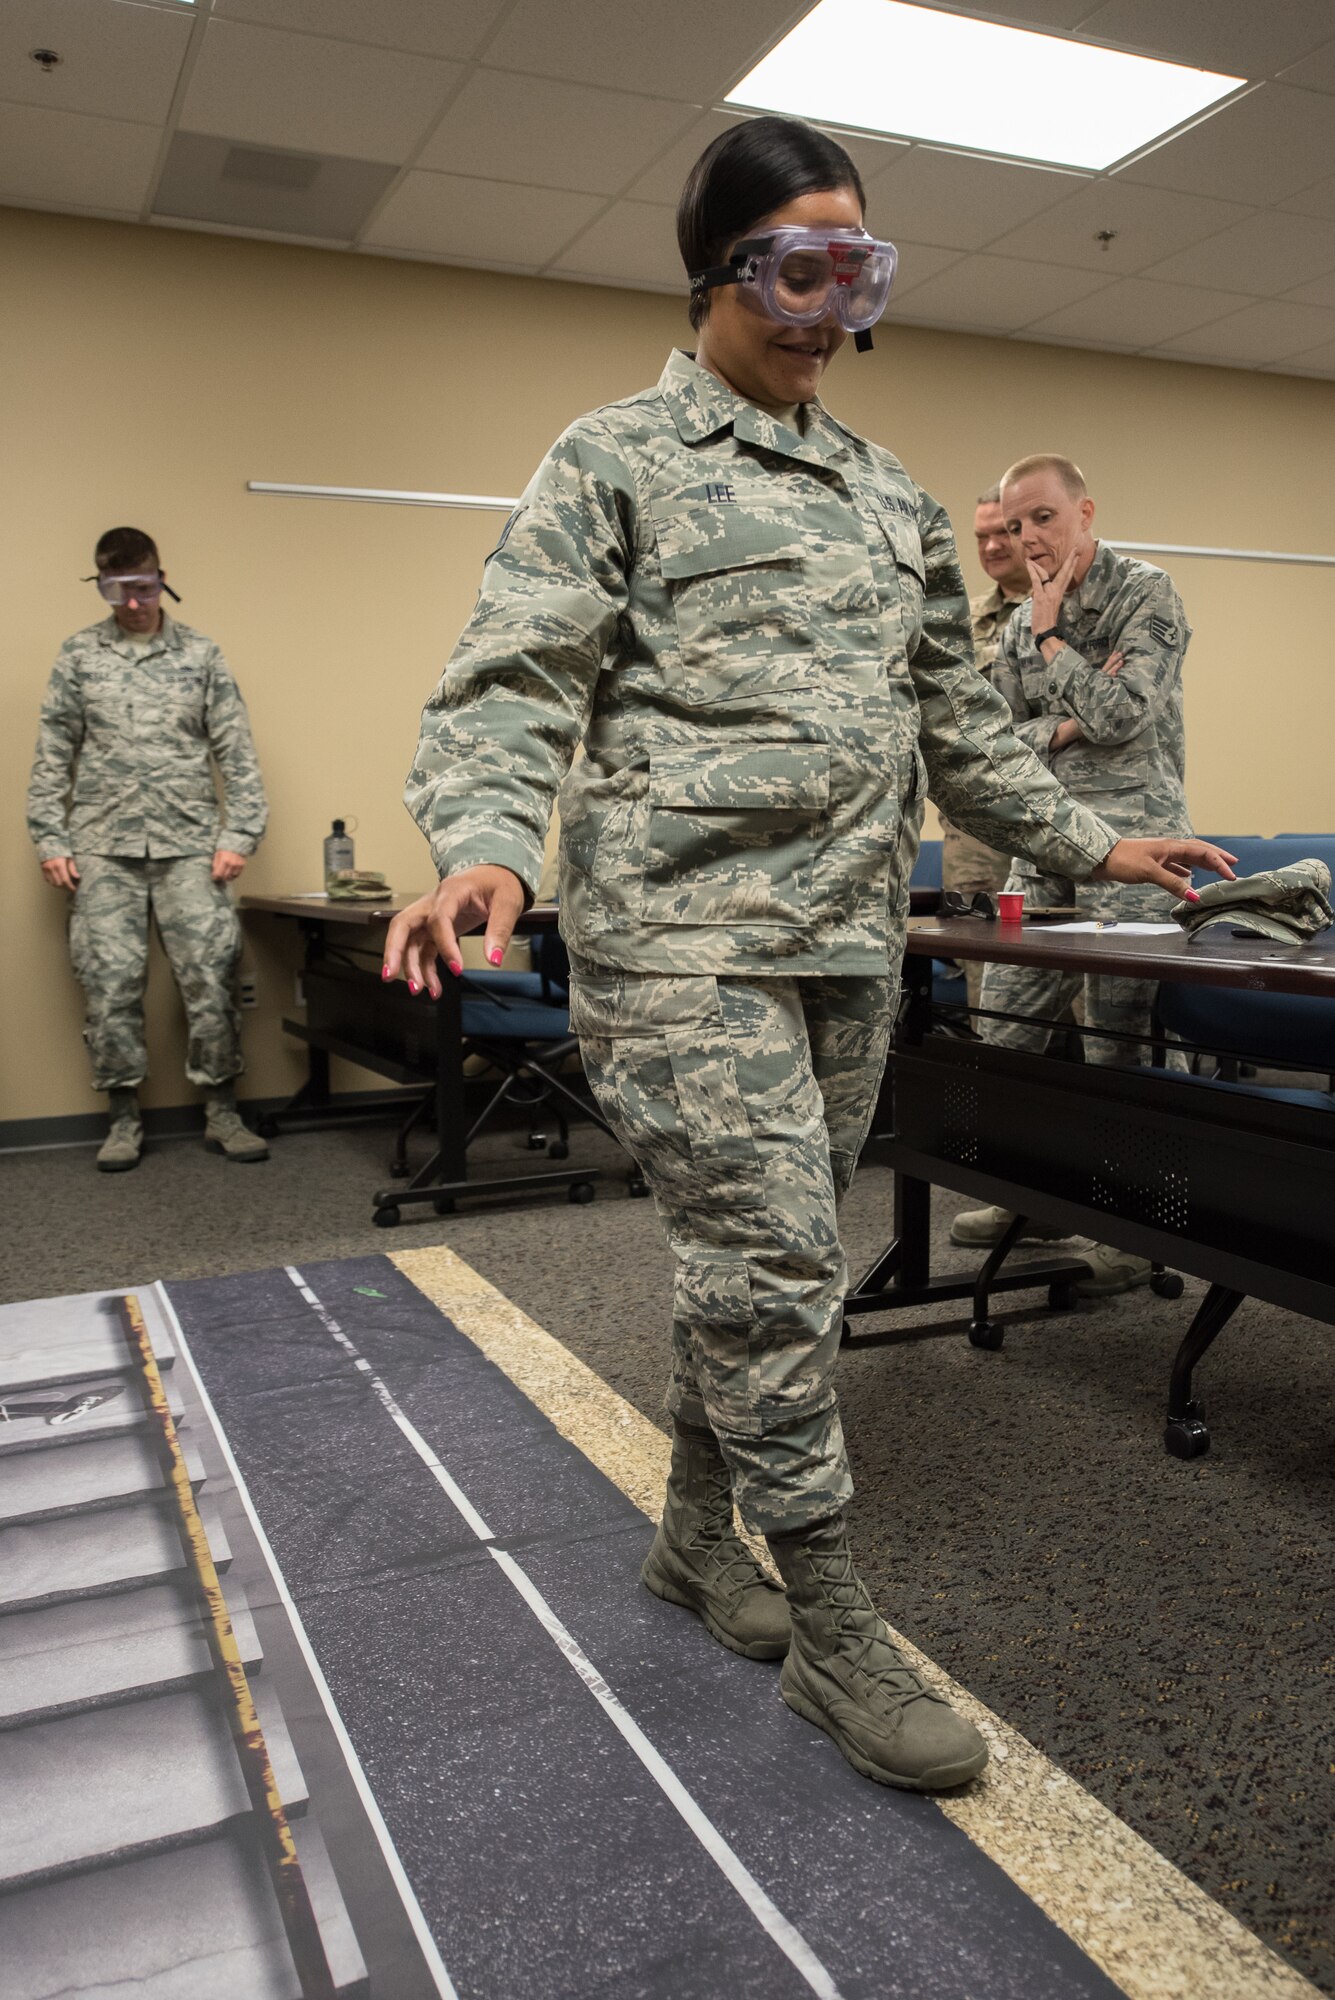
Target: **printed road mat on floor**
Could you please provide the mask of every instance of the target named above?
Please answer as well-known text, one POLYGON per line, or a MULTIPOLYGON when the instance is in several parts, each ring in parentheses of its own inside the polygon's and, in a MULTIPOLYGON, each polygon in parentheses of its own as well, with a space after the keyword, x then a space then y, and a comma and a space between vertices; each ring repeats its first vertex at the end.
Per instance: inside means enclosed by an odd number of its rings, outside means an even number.
MULTIPOLYGON (((368 1257, 169 1284, 169 1303, 417 1901, 460 2000, 830 1997, 834 2000, 1086 2000, 1123 1993, 1149 2000, 1312 1994, 1311 1988, 1017 1739, 992 1767, 985 1806, 953 1805, 870 1785, 778 1697, 778 1666, 745 1661, 715 1644, 693 1618, 654 1599, 637 1580, 652 1529, 641 1506, 650 1475, 611 1473, 647 1427, 572 1359, 512 1308, 501 1319, 544 1376, 543 1393, 529 1393, 389 1257, 368 1257), (599 1449, 580 1449, 578 1421, 558 1422, 565 1396, 600 1427, 599 1449)), ((462 1294, 506 1303, 445 1251, 462 1294)))

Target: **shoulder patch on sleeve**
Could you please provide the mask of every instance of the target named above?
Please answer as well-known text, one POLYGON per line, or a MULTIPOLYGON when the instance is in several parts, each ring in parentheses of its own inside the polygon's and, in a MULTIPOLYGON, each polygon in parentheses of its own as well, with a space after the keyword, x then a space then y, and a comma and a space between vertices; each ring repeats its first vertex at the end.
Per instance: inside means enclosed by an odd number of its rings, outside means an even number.
POLYGON ((1177 633, 1175 625, 1165 617, 1155 615, 1150 618, 1149 625, 1150 636, 1159 644, 1170 645, 1176 643, 1177 633))

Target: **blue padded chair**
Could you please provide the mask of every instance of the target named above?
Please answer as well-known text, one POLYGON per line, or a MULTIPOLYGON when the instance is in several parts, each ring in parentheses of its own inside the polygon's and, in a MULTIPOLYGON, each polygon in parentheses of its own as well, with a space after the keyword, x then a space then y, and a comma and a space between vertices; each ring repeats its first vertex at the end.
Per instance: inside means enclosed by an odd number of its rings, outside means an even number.
POLYGON ((921 842, 910 879, 910 885, 914 888, 942 888, 942 871, 943 841, 929 839, 921 842))
MULTIPOLYGON (((526 1107, 530 1118, 529 1146, 559 1160, 569 1157, 568 1105, 611 1137, 616 1136, 589 1100, 572 1089, 558 1071, 579 1044, 571 1032, 568 1007, 569 955, 557 932, 536 932, 530 940, 533 969, 527 972, 471 969, 462 976, 461 1019, 464 1058, 476 1055, 501 1072, 501 1079, 467 1133, 469 1145, 505 1101, 526 1107), (539 1127, 539 1117, 555 1120, 556 1136, 550 1139, 539 1127)), ((434 1102, 434 1093, 426 1093, 399 1132, 390 1171, 398 1179, 407 1173, 406 1146, 408 1135, 434 1102)), ((631 1193, 646 1192, 637 1169, 631 1175, 631 1193)))

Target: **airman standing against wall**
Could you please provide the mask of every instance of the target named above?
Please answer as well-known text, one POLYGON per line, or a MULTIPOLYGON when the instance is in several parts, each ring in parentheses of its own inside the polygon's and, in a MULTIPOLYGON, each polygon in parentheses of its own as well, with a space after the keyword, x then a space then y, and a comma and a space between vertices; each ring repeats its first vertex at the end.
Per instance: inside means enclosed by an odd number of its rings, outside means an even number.
POLYGON ((166 615, 160 601, 166 586, 156 546, 142 531, 120 527, 102 536, 95 555, 99 592, 113 608, 110 616, 67 639, 57 658, 44 700, 28 799, 28 825, 47 881, 71 894, 70 954, 86 998, 85 1037, 96 1087, 110 1095, 110 1128, 96 1161, 101 1171, 123 1171, 137 1166, 144 1136, 136 1090, 149 1068, 143 1014, 150 920, 156 923, 186 1009, 189 1029, 187 1077, 206 1088, 206 1141, 237 1162, 264 1160, 268 1147, 240 1121, 233 1084, 242 1067, 235 975, 242 942, 228 888, 264 836, 267 805, 244 702, 216 643, 166 615), (211 759, 224 777, 225 808, 219 813, 211 759))

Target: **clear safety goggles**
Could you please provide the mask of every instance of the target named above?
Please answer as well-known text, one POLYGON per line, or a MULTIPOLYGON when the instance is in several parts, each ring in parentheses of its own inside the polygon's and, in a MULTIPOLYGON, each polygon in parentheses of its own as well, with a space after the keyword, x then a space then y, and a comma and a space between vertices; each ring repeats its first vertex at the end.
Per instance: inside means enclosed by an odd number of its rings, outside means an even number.
POLYGON ((179 597, 166 583, 159 571, 141 573, 100 574, 83 580, 95 581, 99 593, 106 602, 114 606, 124 605, 132 598, 137 602, 148 604, 156 603, 164 592, 175 602, 180 602, 179 597))
POLYGON ((727 264, 691 274, 691 293, 696 296, 715 286, 739 284, 743 300, 765 318, 797 326, 815 325, 833 314, 845 329, 863 337, 884 311, 897 266, 895 245, 874 239, 861 231, 784 227, 737 243, 727 264))

